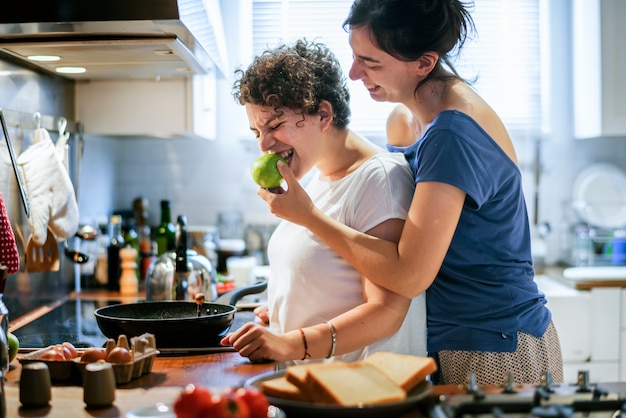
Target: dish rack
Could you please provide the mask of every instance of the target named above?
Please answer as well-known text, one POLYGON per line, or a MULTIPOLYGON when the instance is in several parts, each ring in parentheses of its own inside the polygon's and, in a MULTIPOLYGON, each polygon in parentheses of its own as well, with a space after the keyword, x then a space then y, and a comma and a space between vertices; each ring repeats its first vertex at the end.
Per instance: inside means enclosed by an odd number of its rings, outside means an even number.
POLYGON ((570 236, 569 239, 570 244, 566 253, 565 259, 566 263, 575 266, 612 266, 612 242, 615 231, 622 228, 611 229, 593 226, 583 222, 572 225, 569 231, 570 236))

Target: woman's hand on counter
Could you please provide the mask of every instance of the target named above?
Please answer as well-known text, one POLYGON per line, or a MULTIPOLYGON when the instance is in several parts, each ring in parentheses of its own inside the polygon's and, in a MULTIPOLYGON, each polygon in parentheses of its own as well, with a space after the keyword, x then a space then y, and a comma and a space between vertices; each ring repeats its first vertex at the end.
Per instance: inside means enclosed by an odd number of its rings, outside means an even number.
POLYGON ((302 351, 300 337, 292 333, 277 335, 268 330, 266 326, 252 322, 248 322, 237 330, 228 334, 221 340, 221 344, 227 346, 231 346, 241 355, 248 358, 254 362, 277 361, 293 360, 296 350, 302 351))

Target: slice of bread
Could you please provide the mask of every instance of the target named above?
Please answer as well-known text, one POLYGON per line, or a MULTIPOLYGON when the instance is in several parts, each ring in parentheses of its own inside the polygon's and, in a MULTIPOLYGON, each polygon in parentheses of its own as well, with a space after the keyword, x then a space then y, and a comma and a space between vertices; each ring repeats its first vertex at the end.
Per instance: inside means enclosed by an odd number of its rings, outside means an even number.
POLYGON ((313 368, 326 367, 339 367, 348 363, 340 361, 334 361, 336 362, 324 363, 309 363, 291 366, 287 367, 285 371, 285 376, 288 381, 300 389, 304 393, 311 393, 310 380, 308 377, 309 370, 313 368))
POLYGON ((308 371, 311 367, 314 367, 320 363, 315 364, 305 364, 290 366, 285 370, 285 376, 288 381, 296 386, 304 391, 306 383, 308 371))
POLYGON ((307 375, 309 380, 308 387, 310 387, 314 402, 347 406, 371 405, 404 400, 407 393, 376 367, 368 363, 357 362, 348 364, 336 365, 332 367, 320 367, 310 368, 307 375))
POLYGON ((399 354, 388 352, 375 352, 362 361, 378 368, 382 371, 406 392, 409 392, 429 375, 437 370, 436 364, 433 358, 429 357, 423 357, 405 354, 399 354))
POLYGON ((290 400, 301 401, 311 401, 300 389, 288 381, 284 376, 267 380, 261 382, 261 391, 267 396, 290 400))

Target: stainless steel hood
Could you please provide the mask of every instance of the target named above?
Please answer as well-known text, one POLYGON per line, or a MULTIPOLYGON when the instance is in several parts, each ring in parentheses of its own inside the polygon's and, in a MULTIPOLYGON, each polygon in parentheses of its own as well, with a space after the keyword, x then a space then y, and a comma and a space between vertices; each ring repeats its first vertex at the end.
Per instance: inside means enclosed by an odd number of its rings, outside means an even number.
POLYGON ((227 71, 227 60, 219 0, 110 0, 99 2, 80 0, 25 0, 4 9, 0 15, 0 53, 18 60, 54 73, 58 67, 79 66, 86 68, 86 73, 62 75, 74 80, 177 77, 210 73, 215 68, 224 75, 227 71), (57 55, 62 59, 54 62, 35 62, 27 59, 32 55, 57 55))

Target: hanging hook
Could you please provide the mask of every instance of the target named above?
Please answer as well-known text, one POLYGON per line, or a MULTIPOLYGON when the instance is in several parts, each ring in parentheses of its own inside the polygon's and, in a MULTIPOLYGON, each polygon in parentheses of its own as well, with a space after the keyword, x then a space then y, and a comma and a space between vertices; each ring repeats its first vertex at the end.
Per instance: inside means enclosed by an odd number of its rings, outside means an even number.
POLYGON ((58 129, 58 132, 60 137, 65 135, 65 130, 67 126, 67 120, 65 117, 61 116, 58 121, 57 125, 58 129))
POLYGON ((39 129, 41 126, 41 116, 40 112, 35 112, 33 115, 33 121, 34 119, 36 129, 39 129))

